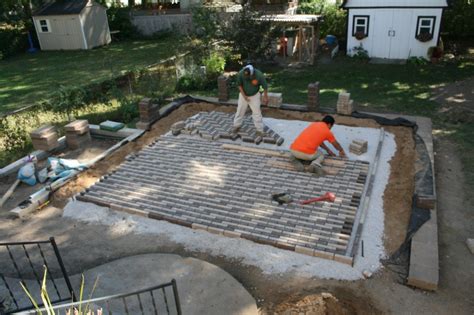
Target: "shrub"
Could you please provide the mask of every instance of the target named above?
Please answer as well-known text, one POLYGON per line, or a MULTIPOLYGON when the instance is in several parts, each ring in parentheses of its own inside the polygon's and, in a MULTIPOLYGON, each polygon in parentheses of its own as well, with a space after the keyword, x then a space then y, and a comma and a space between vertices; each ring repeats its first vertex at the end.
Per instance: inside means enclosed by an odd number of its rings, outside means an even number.
POLYGON ((207 79, 211 81, 215 81, 219 75, 221 75, 224 70, 225 66, 225 59, 220 53, 216 52, 212 52, 210 56, 208 58, 204 58, 203 63, 206 68, 206 73, 207 79))
POLYGON ((425 58, 421 57, 414 57, 414 56, 407 59, 407 64, 418 65, 426 65, 428 62, 425 58))
POLYGON ((364 60, 366 61, 370 59, 368 53, 368 51, 364 49, 362 43, 358 46, 356 46, 352 48, 352 53, 353 51, 352 58, 354 58, 360 60, 364 60))
POLYGON ((107 10, 107 12, 109 27, 111 31, 121 31, 115 35, 119 39, 134 38, 138 36, 138 31, 132 23, 130 19, 131 14, 131 10, 128 8, 112 7, 107 10))
POLYGON ((28 39, 27 34, 19 29, 15 28, 0 28, 0 60, 10 57, 16 54, 21 53, 26 51, 28 47, 28 39))

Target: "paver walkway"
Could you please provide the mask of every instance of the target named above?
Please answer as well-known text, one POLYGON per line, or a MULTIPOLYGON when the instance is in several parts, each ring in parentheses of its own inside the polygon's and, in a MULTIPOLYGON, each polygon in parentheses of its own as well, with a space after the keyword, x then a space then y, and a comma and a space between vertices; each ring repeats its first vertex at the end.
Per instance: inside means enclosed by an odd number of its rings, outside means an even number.
POLYGON ((311 255, 332 259, 351 264, 349 242, 354 230, 354 220, 360 204, 369 168, 368 162, 343 160, 336 158, 327 158, 323 165, 332 175, 317 178, 314 174, 294 171, 287 158, 249 152, 226 150, 221 143, 193 136, 182 135, 178 136, 163 136, 158 141, 141 151, 138 156, 123 163, 117 171, 103 179, 76 198, 93 202, 115 209, 139 214, 231 237, 239 237, 311 255), (298 201, 323 195, 327 191, 335 193, 337 197, 334 203, 319 202, 301 206, 298 201), (280 205, 269 197, 272 192, 289 191, 296 202, 280 205))
POLYGON ((264 126, 264 131, 266 135, 263 137, 256 136, 256 130, 251 116, 247 115, 244 117, 242 125, 237 134, 230 134, 233 126, 233 115, 226 113, 213 111, 211 112, 201 112, 194 116, 187 119, 186 122, 187 126, 191 126, 194 128, 186 128, 181 133, 190 134, 196 134, 208 140, 216 140, 221 139, 240 140, 257 144, 264 143, 275 144, 279 146, 284 142, 284 138, 279 135, 267 126, 264 126))

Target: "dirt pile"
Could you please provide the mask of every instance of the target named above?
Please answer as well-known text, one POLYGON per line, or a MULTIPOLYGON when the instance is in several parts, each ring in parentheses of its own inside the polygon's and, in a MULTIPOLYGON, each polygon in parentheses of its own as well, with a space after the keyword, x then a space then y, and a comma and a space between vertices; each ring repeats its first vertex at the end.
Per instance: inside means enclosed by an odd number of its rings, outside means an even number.
POLYGON ((325 292, 308 295, 299 300, 289 300, 276 306, 273 310, 268 313, 278 315, 325 315, 329 314, 334 315, 369 314, 379 314, 380 312, 370 302, 360 298, 357 298, 351 294, 347 294, 348 292, 338 294, 337 296, 331 293, 325 292))

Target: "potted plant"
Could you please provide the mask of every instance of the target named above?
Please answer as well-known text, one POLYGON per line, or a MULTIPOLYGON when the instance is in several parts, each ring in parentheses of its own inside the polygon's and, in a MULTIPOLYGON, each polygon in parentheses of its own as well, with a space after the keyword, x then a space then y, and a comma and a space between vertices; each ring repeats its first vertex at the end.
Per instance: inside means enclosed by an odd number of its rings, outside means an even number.
POLYGON ((417 35, 416 38, 418 40, 421 42, 427 42, 433 39, 433 34, 429 33, 421 33, 417 35))
POLYGON ((354 36, 357 40, 361 40, 365 38, 366 36, 364 32, 362 31, 357 31, 354 35, 354 36))
POLYGON ((443 51, 440 47, 436 46, 431 46, 433 47, 429 47, 427 54, 432 63, 438 63, 439 60, 442 56, 443 55, 443 51))

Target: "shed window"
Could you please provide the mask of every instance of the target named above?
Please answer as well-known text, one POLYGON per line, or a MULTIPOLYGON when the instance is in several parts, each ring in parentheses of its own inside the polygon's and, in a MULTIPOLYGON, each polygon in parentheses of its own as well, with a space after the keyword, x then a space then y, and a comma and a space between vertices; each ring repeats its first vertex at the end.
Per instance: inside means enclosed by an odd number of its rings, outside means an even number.
POLYGON ((354 16, 353 19, 353 36, 359 36, 364 35, 362 36, 366 37, 368 36, 369 26, 369 16, 354 16))
POLYGON ((419 16, 418 18, 416 36, 418 36, 422 34, 428 34, 433 35, 434 33, 434 29, 436 17, 432 16, 419 16))
POLYGON ((51 32, 51 28, 49 22, 49 20, 45 19, 41 19, 43 20, 39 20, 39 26, 40 32, 44 33, 48 33, 51 32))

